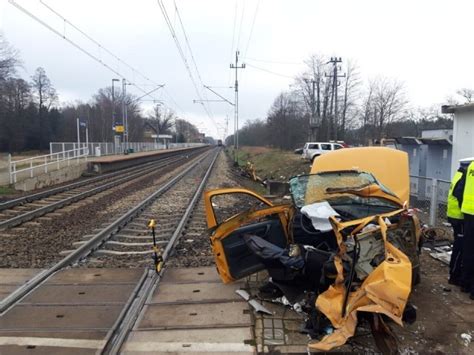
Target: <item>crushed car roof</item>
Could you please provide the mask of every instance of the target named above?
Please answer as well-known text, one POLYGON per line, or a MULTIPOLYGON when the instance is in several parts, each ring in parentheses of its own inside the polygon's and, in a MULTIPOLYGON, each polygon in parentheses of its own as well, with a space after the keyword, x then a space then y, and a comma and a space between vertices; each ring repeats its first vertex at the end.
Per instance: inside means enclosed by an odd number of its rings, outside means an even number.
POLYGON ((410 190, 408 156, 406 152, 384 147, 362 147, 343 149, 327 153, 316 158, 311 169, 311 174, 328 171, 337 171, 351 169, 368 172, 372 173, 379 181, 399 197, 401 201, 408 202, 410 190))

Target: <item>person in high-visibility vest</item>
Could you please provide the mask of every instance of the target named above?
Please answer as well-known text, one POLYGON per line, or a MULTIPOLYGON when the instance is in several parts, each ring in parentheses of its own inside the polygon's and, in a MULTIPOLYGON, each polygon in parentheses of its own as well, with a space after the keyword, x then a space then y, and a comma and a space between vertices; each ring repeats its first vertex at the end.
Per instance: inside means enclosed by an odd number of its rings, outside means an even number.
POLYGON ((466 170, 466 165, 461 163, 458 169, 452 179, 448 194, 447 205, 447 218, 453 229, 453 239, 454 239, 452 252, 449 267, 449 283, 458 286, 462 286, 462 266, 463 244, 463 232, 464 216, 461 210, 461 205, 457 198, 453 194, 455 188, 463 176, 466 170))
POLYGON ((474 300, 474 158, 472 158, 465 172, 454 189, 453 195, 461 202, 461 211, 464 215, 464 238, 463 247, 462 270, 462 292, 470 292, 470 298, 474 300), (460 193, 462 189, 462 196, 460 193))

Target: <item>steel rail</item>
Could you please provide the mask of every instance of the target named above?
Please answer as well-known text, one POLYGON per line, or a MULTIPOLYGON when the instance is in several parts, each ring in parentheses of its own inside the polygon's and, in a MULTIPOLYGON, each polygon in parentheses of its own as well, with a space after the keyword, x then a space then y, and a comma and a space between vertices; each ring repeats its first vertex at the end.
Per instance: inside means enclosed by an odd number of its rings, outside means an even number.
POLYGON ((147 173, 153 173, 155 169, 165 167, 177 162, 185 158, 181 157, 179 159, 163 162, 162 161, 158 162, 153 165, 135 172, 123 177, 110 182, 77 194, 73 196, 64 198, 64 199, 24 213, 4 221, 0 221, 0 230, 20 225, 25 222, 44 215, 48 213, 88 197, 92 196, 125 182, 130 181, 138 177, 143 177, 144 171, 150 171, 147 173))
MULTIPOLYGON (((4 202, 0 203, 0 211, 25 204, 34 201, 57 194, 64 192, 90 184, 111 178, 124 174, 137 168, 133 166, 128 168, 122 169, 118 171, 90 178, 73 183, 39 192, 31 194, 14 199, 4 202)), ((165 160, 170 159, 176 156, 176 155, 185 154, 186 152, 178 151, 180 152, 173 152, 169 155, 158 160, 162 162, 165 160)), ((156 161, 146 163, 141 166, 147 166, 158 163, 156 161)), ((198 149, 187 152, 192 154, 200 151, 199 147, 198 149)))
POLYGON ((161 195, 171 188, 205 159, 209 156, 210 152, 198 160, 163 185, 157 190, 129 211, 125 213, 95 235, 85 243, 72 252, 48 269, 35 276, 0 302, 0 315, 4 313, 18 302, 25 296, 42 284, 45 280, 60 270, 77 262, 86 257, 98 248, 109 239, 123 227, 134 218, 140 214, 161 195))
MULTIPOLYGON (((116 322, 116 328, 104 347, 101 354, 119 354, 122 347, 130 331, 133 327, 140 314, 146 302, 152 295, 164 273, 166 269, 162 269, 159 274, 153 270, 149 270, 148 277, 142 284, 141 289, 137 291, 135 302, 129 306, 129 310, 126 314, 122 313, 120 318, 116 322)), ((166 262, 177 241, 188 221, 194 208, 200 197, 210 175, 220 150, 217 150, 200 184, 196 190, 166 247, 162 255, 163 259, 163 266, 166 266, 166 262)))

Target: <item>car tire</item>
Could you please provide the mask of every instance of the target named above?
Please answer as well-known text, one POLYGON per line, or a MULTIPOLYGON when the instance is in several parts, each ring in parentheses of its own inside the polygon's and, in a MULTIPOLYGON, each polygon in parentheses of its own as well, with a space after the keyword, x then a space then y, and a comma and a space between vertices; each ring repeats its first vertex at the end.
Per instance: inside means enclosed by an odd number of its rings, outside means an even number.
POLYGON ((312 163, 314 163, 314 160, 320 155, 314 155, 311 160, 312 163))
POLYGON ((421 281, 421 275, 420 264, 412 269, 412 287, 418 285, 421 281))

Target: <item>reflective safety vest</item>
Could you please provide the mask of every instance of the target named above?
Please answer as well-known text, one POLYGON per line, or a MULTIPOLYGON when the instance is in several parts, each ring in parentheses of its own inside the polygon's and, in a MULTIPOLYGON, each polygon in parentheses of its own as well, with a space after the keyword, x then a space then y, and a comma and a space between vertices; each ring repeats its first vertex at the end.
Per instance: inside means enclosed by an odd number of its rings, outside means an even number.
POLYGON ((474 162, 471 162, 467 170, 465 186, 463 196, 463 201, 462 205, 461 210, 464 214, 474 215, 474 162))
POLYGON ((464 219, 464 216, 459 206, 458 199, 454 196, 453 195, 453 191, 456 184, 461 178, 462 177, 462 173, 458 171, 457 171, 452 179, 448 194, 447 205, 447 217, 455 219, 464 219))

